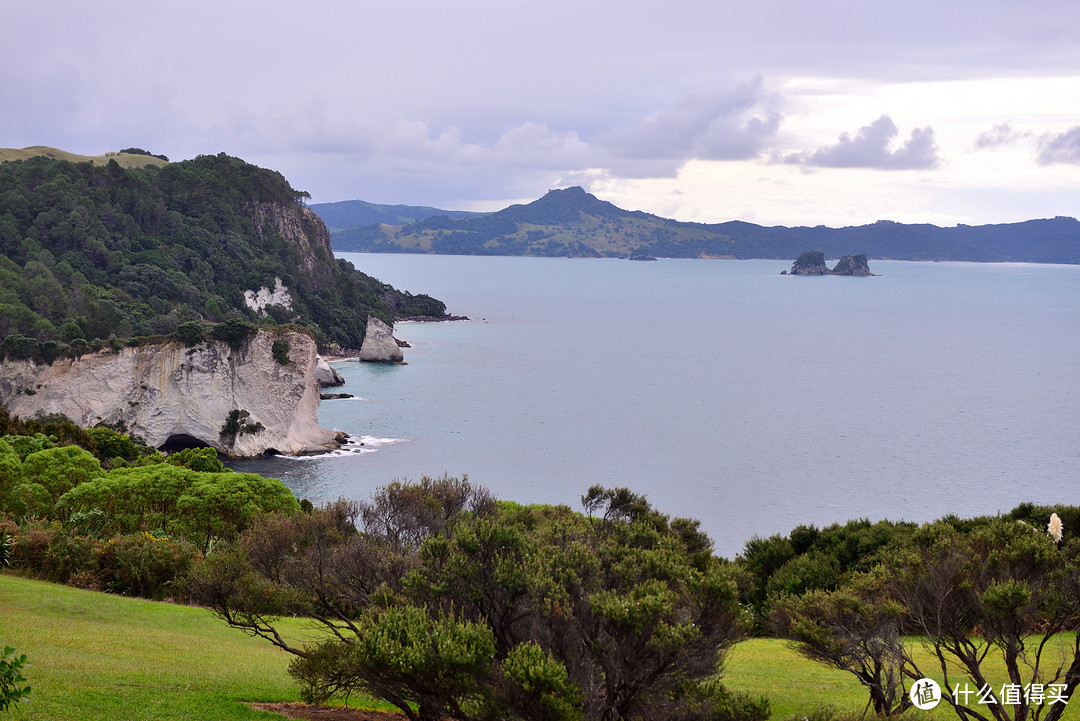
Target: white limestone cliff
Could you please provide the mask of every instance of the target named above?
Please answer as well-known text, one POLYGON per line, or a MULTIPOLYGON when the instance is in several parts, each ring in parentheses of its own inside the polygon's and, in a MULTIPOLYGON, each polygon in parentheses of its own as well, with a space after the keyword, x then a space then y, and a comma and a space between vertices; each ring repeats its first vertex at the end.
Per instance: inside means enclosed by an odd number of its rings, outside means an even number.
POLYGON ((10 412, 26 419, 41 414, 61 413, 83 427, 124 422, 130 432, 144 437, 150 446, 161 446, 175 439, 196 440, 236 457, 252 457, 271 451, 287 454, 318 452, 338 447, 337 433, 318 427, 319 385, 315 378, 316 348, 314 340, 304 333, 262 331, 248 338, 237 351, 221 341, 209 341, 190 348, 178 342, 104 352, 42 366, 29 361, 10 361, 0 364, 0 401, 10 412), (246 425, 262 424, 261 430, 222 437, 222 429, 231 411, 247 411, 246 425), (289 364, 281 364, 274 359, 271 348, 276 339, 289 342, 289 364))
POLYGON ((392 334, 392 329, 384 322, 373 316, 369 316, 367 321, 365 337, 357 360, 363 361, 393 363, 401 363, 404 358, 403 353, 392 334))

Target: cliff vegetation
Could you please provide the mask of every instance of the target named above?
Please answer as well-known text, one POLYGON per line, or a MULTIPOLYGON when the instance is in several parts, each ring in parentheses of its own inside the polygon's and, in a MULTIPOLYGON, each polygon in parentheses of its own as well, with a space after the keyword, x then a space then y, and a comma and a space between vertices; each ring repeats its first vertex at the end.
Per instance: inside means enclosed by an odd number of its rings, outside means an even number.
POLYGON ((325 226, 303 203, 308 194, 293 189, 282 175, 222 154, 169 164, 135 147, 126 154, 150 162, 142 167, 125 167, 111 158, 103 165, 65 160, 41 155, 0 163, 0 339, 0 355, 18 358, 72 357, 110 344, 116 349, 132 338, 173 334, 185 324, 236 321, 262 325, 297 323, 307 327, 324 349, 333 344, 351 348, 361 347, 369 314, 391 323, 398 317, 445 315, 445 305, 429 296, 404 293, 356 270, 351 264, 334 258, 325 226), (260 305, 244 296, 265 299, 260 305))

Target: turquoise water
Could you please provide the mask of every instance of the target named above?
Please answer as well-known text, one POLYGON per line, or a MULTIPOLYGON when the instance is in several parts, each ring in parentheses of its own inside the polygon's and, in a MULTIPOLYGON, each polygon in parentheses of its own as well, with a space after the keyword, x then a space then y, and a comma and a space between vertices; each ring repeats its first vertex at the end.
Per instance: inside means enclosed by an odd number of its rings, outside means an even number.
POLYGON ((944 515, 994 513, 1026 500, 1080 504, 1080 368, 1080 267, 1050 265, 872 262, 877 278, 779 276, 783 261, 609 260, 343 254, 360 269, 400 288, 433 294, 471 322, 398 324, 395 335, 409 342, 405 367, 339 363, 348 391, 363 399, 323 402, 320 423, 365 438, 352 452, 315 459, 267 459, 240 464, 278 476, 307 498, 363 497, 391 479, 463 473, 505 499, 578 505, 580 496, 594 483, 624 486, 645 494, 665 513, 699 518, 721 554, 732 557, 753 534, 785 533, 799 523, 826 524, 853 518, 927 520, 944 515))

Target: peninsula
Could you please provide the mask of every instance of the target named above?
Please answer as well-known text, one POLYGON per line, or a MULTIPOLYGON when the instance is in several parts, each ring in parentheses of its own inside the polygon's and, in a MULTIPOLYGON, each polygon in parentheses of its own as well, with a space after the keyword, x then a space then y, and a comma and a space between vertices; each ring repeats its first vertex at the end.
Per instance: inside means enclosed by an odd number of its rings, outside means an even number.
POLYGON ((318 353, 400 363, 401 352, 391 333, 396 318, 446 318, 445 304, 429 296, 401 292, 334 257, 326 225, 306 205, 307 193, 293 189, 280 174, 220 153, 174 163, 144 151, 91 159, 42 148, 28 148, 0 167, 0 404, 21 417, 61 414, 84 426, 106 425, 132 431, 152 445, 208 445, 233 456, 313 452, 331 447, 340 439, 316 424, 319 390, 316 368, 318 353))

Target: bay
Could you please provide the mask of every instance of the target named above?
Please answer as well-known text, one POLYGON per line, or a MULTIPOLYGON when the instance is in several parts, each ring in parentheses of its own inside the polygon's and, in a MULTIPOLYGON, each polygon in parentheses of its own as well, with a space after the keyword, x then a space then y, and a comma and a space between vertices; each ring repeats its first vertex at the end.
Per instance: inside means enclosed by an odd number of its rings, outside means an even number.
POLYGON ((784 261, 670 260, 643 263, 614 260, 355 254, 340 254, 362 270, 394 286, 444 299, 450 312, 473 320, 447 323, 398 323, 394 334, 410 343, 404 366, 336 363, 355 399, 323 402, 319 423, 361 437, 364 445, 330 457, 261 459, 234 464, 281 478, 300 496, 319 502, 340 496, 362 498, 393 479, 462 473, 507 500, 579 505, 581 495, 593 484, 630 487, 667 514, 698 518, 721 554, 732 558, 752 536, 787 532, 800 523, 823 525, 855 518, 925 521, 950 513, 966 516, 1004 511, 1023 501, 1080 504, 1076 472, 1080 465, 1080 266, 1009 264, 872 262, 875 278, 780 276, 784 261))

